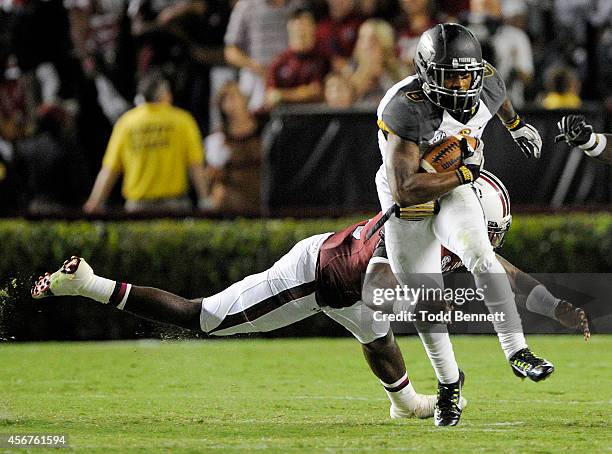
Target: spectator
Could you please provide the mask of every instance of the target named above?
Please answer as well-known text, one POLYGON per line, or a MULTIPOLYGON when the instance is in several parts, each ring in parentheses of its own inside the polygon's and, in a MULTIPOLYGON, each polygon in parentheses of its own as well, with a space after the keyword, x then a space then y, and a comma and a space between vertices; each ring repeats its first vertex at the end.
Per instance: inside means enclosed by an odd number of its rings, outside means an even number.
POLYGON ((18 142, 15 155, 16 169, 22 177, 22 183, 25 188, 25 195, 30 213, 42 214, 61 211, 71 207, 75 207, 84 200, 83 188, 87 186, 85 180, 87 175, 84 171, 86 164, 77 144, 74 129, 74 115, 69 104, 63 105, 44 104, 38 108, 36 131, 31 137, 18 142))
POLYGON ((24 137, 32 132, 34 123, 34 113, 36 105, 36 101, 34 98, 34 89, 33 85, 34 79, 31 75, 27 77, 22 74, 18 66, 14 56, 9 56, 0 68, 0 137, 10 143, 12 143, 24 137))
POLYGON ((323 100, 323 81, 325 76, 329 71, 329 64, 328 60, 316 52, 316 23, 313 15, 309 10, 298 8, 292 14, 287 25, 289 40, 289 47, 274 60, 269 70, 266 94, 266 106, 270 109, 280 103, 298 103, 317 102, 323 100))
POLYGON ((347 109, 353 105, 355 98, 354 89, 349 79, 339 72, 332 72, 327 75, 325 81, 324 90, 325 102, 330 108, 347 109))
POLYGON ((390 21, 398 15, 398 6, 396 0, 357 0, 359 14, 365 19, 372 18, 378 18, 390 21))
POLYGON ((597 45, 595 54, 598 71, 596 72, 598 93, 601 100, 602 98, 608 112, 609 118, 612 118, 612 66, 610 63, 612 60, 612 19, 602 31, 600 40, 597 45))
POLYGON ((214 103, 212 94, 218 91, 218 78, 226 73, 233 77, 233 70, 226 66, 224 55, 224 37, 231 11, 227 2, 220 0, 200 0, 204 5, 204 11, 190 14, 172 24, 170 28, 175 35, 182 37, 188 53, 187 61, 184 66, 184 80, 181 100, 177 100, 177 104, 190 111, 198 122, 203 134, 210 132, 211 124, 215 119, 210 117, 211 107, 214 103))
POLYGON ((379 19, 369 19, 360 26, 358 38, 350 65, 355 68, 350 77, 351 82, 354 87, 357 100, 377 105, 387 91, 397 82, 406 76, 406 71, 402 66, 395 54, 395 42, 393 29, 386 21, 379 19))
POLYGON ((261 149, 261 130, 255 117, 248 109, 248 99, 240 92, 237 82, 228 82, 221 88, 216 102, 221 113, 222 123, 221 130, 210 135, 205 140, 207 168, 210 184, 209 208, 218 211, 227 211, 237 213, 259 213, 261 201, 260 191, 261 149))
MULTIPOLYGON (((11 29, 11 52, 17 61, 17 67, 10 69, 11 74, 20 74, 9 84, 16 88, 23 87, 25 95, 19 106, 26 136, 32 135, 33 121, 37 107, 40 103, 56 105, 62 105, 65 99, 77 104, 77 114, 75 128, 81 147, 81 153, 88 155, 91 162, 97 166, 110 128, 100 112, 96 102, 95 87, 91 81, 83 77, 82 69, 71 40, 68 13, 61 0, 26 0, 17 2, 6 2, 12 9, 14 17, 11 29)), ((90 175, 90 165, 83 173, 90 175)))
POLYGON ((136 64, 137 74, 141 76, 147 73, 151 67, 167 67, 180 65, 185 58, 185 50, 179 37, 175 36, 167 26, 174 21, 188 14, 200 14, 205 6, 197 0, 129 0, 128 15, 131 20, 131 33, 136 45, 136 64))
POLYGON ((95 65, 94 59, 98 59, 102 64, 110 70, 114 70, 118 58, 120 29, 127 7, 127 0, 64 0, 64 6, 68 11, 70 23, 70 33, 76 54, 87 72, 95 65))
POLYGON ((436 0, 437 9, 440 14, 446 16, 446 21, 451 22, 455 22, 460 16, 468 11, 470 7, 470 0, 436 0))
POLYGON ((331 61, 334 70, 343 70, 352 54, 357 38, 358 30, 364 19, 356 12, 354 0, 327 0, 329 12, 327 17, 320 21, 317 28, 317 41, 320 52, 331 61))
POLYGON ((515 107, 521 107, 525 104, 524 92, 526 87, 532 80, 534 69, 531 43, 526 33, 521 29, 509 24, 511 20, 518 22, 517 16, 524 14, 524 10, 520 3, 515 3, 513 7, 506 9, 509 19, 505 19, 502 14, 501 0, 470 0, 470 13, 463 17, 463 22, 478 38, 481 44, 484 58, 494 65, 504 80, 509 97, 515 107))
POLYGON ((183 212, 191 207, 187 194, 187 174, 189 173, 200 201, 205 200, 207 195, 207 184, 202 163, 204 158, 200 133, 193 117, 187 112, 172 106, 173 97, 168 80, 159 72, 155 71, 142 78, 137 90, 143 102, 123 115, 115 125, 103 161, 102 166, 88 200, 84 206, 85 212, 92 213, 101 210, 120 174, 124 173, 122 194, 126 200, 126 209, 131 212, 153 210, 159 210, 183 212))
POLYGON ((6 142, 0 136, 0 217, 18 210, 20 204, 19 195, 22 191, 18 190, 17 185, 19 178, 16 177, 13 168, 13 148, 10 143, 6 142))
POLYGON ((249 97, 249 107, 250 111, 256 111, 264 105, 265 97, 265 78, 268 67, 274 58, 286 49, 288 44, 287 29, 287 20, 290 12, 287 0, 239 0, 232 11, 224 40, 225 44, 224 52, 226 61, 240 69, 240 75, 239 82, 241 91, 249 97))
POLYGON ((580 88, 580 83, 576 71, 564 66, 551 68, 547 71, 546 84, 547 91, 542 99, 541 104, 545 109, 577 109, 581 107, 582 102, 579 96, 580 88))
POLYGON ((556 25, 562 29, 567 29, 567 33, 566 37, 571 38, 573 42, 566 44, 583 46, 587 44, 589 31, 589 27, 599 28, 606 25, 609 22, 612 15, 612 3, 608 0, 557 0, 552 4, 556 25))
POLYGON ((22 136, 24 131, 23 118, 18 107, 19 102, 22 98, 23 94, 13 77, 6 78, 6 74, 11 75, 7 68, 8 55, 4 54, 0 56, 0 215, 4 215, 17 207, 18 203, 17 191, 15 185, 17 179, 12 176, 16 173, 12 170, 13 164, 14 150, 13 143, 18 137, 22 136))
POLYGON ((470 0, 469 5, 469 10, 460 15, 459 20, 461 24, 469 28, 478 39, 481 45, 483 58, 495 66, 497 63, 492 41, 493 37, 502 23, 501 18, 501 6, 498 0, 470 0))
POLYGON ((505 82, 508 96, 515 107, 520 108, 525 105, 526 97, 525 92, 533 80, 534 72, 534 60, 531 42, 525 30, 526 24, 527 5, 521 1, 515 1, 511 3, 505 3, 501 9, 502 24, 493 36, 492 40, 495 56, 496 67, 505 82))
POLYGON ((13 2, 21 5, 15 15, 11 37, 11 46, 22 74, 38 79, 41 96, 46 103, 55 102, 60 99, 69 99, 75 96, 75 83, 79 72, 78 63, 72 56, 72 43, 70 37, 68 15, 62 4, 61 0, 40 1, 36 0, 26 0, 22 2, 13 2))
POLYGON ((171 3, 160 11, 151 22, 150 31, 147 32, 149 45, 155 52, 160 51, 166 60, 157 61, 157 64, 167 65, 167 60, 172 60, 175 73, 175 101, 177 106, 187 109, 196 119, 202 131, 208 131, 209 126, 210 84, 210 74, 213 66, 224 64, 223 38, 230 13, 230 7, 220 0, 187 0, 171 3), (172 56, 163 50, 154 48, 156 43, 170 45, 172 56))
POLYGON ((399 16, 395 26, 397 35, 397 46, 400 60, 407 66, 411 73, 416 72, 413 63, 417 44, 420 37, 423 32, 437 24, 438 22, 435 18, 433 6, 433 0, 400 0, 401 13, 399 16))

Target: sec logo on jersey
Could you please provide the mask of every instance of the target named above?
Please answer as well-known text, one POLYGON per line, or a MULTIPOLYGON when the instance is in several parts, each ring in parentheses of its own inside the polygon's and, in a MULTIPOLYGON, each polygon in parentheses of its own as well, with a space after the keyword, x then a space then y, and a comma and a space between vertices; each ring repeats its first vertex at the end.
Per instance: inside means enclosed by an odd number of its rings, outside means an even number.
POLYGON ((441 142, 446 139, 447 135, 446 131, 438 130, 434 133, 433 139, 429 140, 428 144, 431 145, 441 142))

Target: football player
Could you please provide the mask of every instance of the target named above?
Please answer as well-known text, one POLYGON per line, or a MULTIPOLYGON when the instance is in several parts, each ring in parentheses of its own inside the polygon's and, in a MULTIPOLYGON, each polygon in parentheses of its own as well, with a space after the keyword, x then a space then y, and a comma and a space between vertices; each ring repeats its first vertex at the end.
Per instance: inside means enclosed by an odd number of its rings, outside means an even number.
MULTIPOLYGON (((516 304, 529 311, 557 321, 566 328, 580 329, 586 342, 590 337, 590 329, 585 311, 574 306, 568 301, 557 298, 543 285, 534 278, 512 264, 497 253, 496 256, 508 274, 513 291, 516 296, 516 304)), ((495 251, 499 252, 505 240, 505 236, 512 223, 509 194, 502 182, 493 174, 483 169, 480 177, 474 185, 486 218, 489 239, 495 251)), ((398 309, 393 307, 394 301, 390 301, 385 305, 375 304, 373 300, 373 290, 379 288, 392 288, 397 285, 397 281, 391 270, 384 245, 382 242, 376 249, 367 269, 362 298, 368 307, 388 313, 398 309)), ((441 260, 442 274, 446 274, 465 271, 464 265, 456 255, 442 247, 441 260)))
MULTIPOLYGON (((385 257, 384 242, 379 234, 366 238, 364 233, 377 224, 383 213, 369 221, 358 223, 334 234, 317 235, 301 241, 269 270, 249 277, 210 297, 188 300, 162 290, 119 283, 97 276, 83 259, 72 257, 57 272, 40 277, 32 289, 32 297, 39 298, 55 295, 81 295, 126 311, 138 316, 195 330, 202 330, 212 335, 267 331, 283 327, 322 311, 352 332, 363 345, 364 354, 372 370, 381 381, 391 402, 390 412, 391 418, 432 416, 436 397, 417 394, 409 381, 400 351, 387 322, 374 322, 373 313, 381 307, 369 308, 362 303, 362 278, 367 269, 367 280, 378 275, 373 281, 385 288, 394 288, 397 283, 385 257)), ((527 309, 558 320, 565 326, 589 328, 584 311, 554 297, 542 286, 538 291, 522 288, 528 299, 527 309), (566 312, 560 313, 558 308, 564 308, 566 312)), ((509 203, 503 185, 481 184, 480 197, 486 212, 492 241, 499 246, 510 224, 509 203)), ((446 272, 458 269, 457 260, 444 253, 442 258, 446 272)), ((529 276, 513 279, 513 286, 520 286, 519 280, 528 284, 529 276)), ((514 270, 513 277, 523 273, 510 265, 514 270)))
POLYGON ((316 235, 300 241, 268 270, 247 277, 215 295, 189 300, 156 288, 143 287, 110 280, 96 275, 84 259, 76 257, 66 260, 58 271, 40 277, 32 288, 32 297, 39 298, 55 295, 75 295, 87 297, 141 317, 219 336, 246 333, 271 331, 294 323, 317 313, 322 312, 349 330, 362 345, 364 354, 371 369, 381 382, 391 402, 390 413, 392 418, 412 417, 427 418, 433 416, 436 396, 417 394, 408 377, 401 352, 395 340, 388 321, 376 321, 373 316, 374 312, 361 301, 362 277, 381 237, 377 234, 366 239, 362 232, 376 224, 381 214, 369 221, 361 222, 336 233, 316 235))
POLYGON ((594 133, 592 126, 586 123, 584 115, 569 115, 563 117, 557 124, 560 134, 555 137, 555 142, 565 141, 570 147, 577 147, 583 150, 585 154, 596 159, 612 165, 612 134, 594 133))
MULTIPOLYGON (((420 160, 426 146, 457 134, 479 138, 488 122, 496 115, 502 120, 521 151, 528 157, 539 158, 542 143, 538 132, 518 115, 507 97, 503 80, 494 67, 483 60, 480 43, 469 30, 458 24, 438 24, 422 34, 416 49, 415 62, 417 73, 399 82, 386 93, 377 109, 379 144, 383 162, 376 176, 377 191, 383 212, 395 203, 404 210, 410 206, 430 207, 431 215, 417 221, 391 217, 385 226, 385 241, 392 271, 404 286, 444 289, 439 254, 441 245, 456 254, 474 277, 477 287, 483 290, 485 302, 490 312, 505 313, 504 320, 493 323, 506 357, 515 371, 536 380, 544 379, 554 371, 553 365, 533 354, 527 346, 510 284, 504 268, 497 258, 488 239, 481 206, 471 184, 479 178, 483 160, 483 150, 480 146, 474 151, 467 146, 462 166, 454 172, 442 173, 419 172, 420 160)), ((461 416, 459 371, 445 326, 421 324, 419 334, 436 372, 439 384, 438 400, 435 417, 436 426, 452 426, 457 424, 461 416)))

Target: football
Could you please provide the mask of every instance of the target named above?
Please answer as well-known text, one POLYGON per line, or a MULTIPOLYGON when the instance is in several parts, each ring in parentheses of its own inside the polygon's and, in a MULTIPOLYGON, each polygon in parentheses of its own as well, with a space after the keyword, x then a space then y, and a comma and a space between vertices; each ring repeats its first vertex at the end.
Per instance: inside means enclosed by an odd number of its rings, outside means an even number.
POLYGON ((465 137, 472 148, 476 148, 480 139, 468 136, 454 135, 432 145, 429 148, 422 157, 420 166, 425 171, 429 173, 441 173, 453 171, 459 168, 462 163, 460 141, 465 137))

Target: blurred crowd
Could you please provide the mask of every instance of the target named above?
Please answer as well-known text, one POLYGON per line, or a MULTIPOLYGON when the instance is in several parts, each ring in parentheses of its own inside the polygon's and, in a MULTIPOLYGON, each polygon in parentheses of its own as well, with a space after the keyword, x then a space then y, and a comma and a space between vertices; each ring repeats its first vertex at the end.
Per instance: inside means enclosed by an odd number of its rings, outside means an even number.
POLYGON ((348 109, 356 105, 375 108, 385 92, 396 82, 413 73, 413 53, 420 34, 438 22, 459 22, 470 28, 482 43, 484 56, 502 74, 515 107, 536 106, 546 109, 579 108, 586 103, 597 103, 612 113, 612 0, 75 0, 3 0, 0 4, 0 213, 24 212, 43 213, 82 208, 89 213, 103 212, 107 203, 124 203, 127 210, 157 209, 188 212, 194 205, 205 210, 257 212, 262 144, 261 135, 271 110, 283 103, 324 103, 333 109, 348 109), (122 192, 113 183, 123 176, 122 192), (180 148, 188 137, 188 151, 180 148), (163 115, 154 109, 165 104, 163 115))

